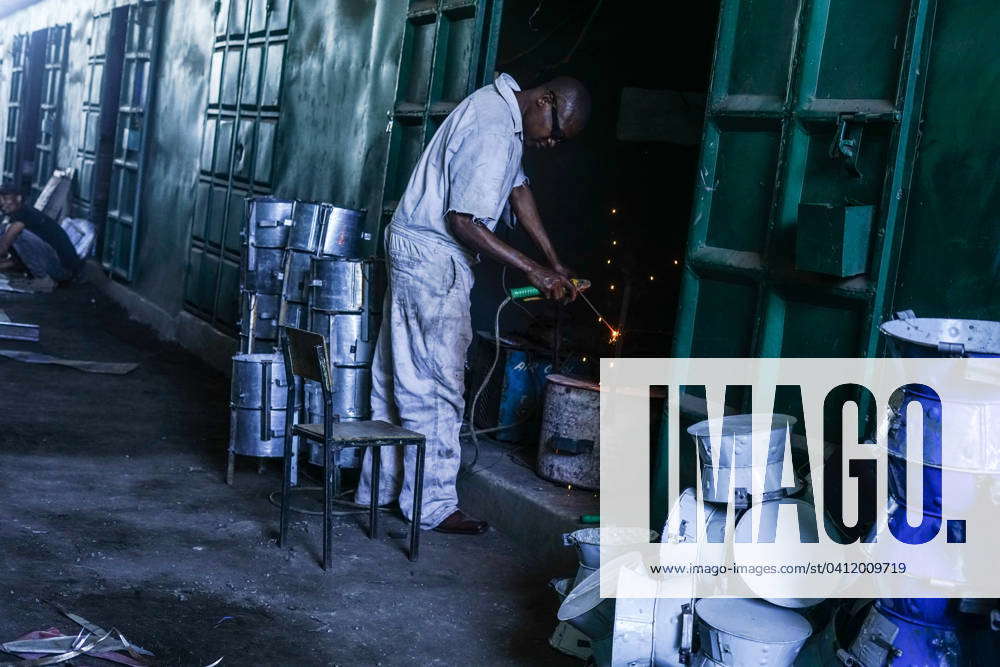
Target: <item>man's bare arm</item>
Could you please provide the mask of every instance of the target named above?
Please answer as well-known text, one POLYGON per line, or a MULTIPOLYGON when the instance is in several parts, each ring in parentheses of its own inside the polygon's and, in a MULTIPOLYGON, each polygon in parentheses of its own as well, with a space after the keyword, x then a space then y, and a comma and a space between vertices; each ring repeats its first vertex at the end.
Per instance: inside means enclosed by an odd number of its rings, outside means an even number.
POLYGON ((475 222, 471 215, 453 212, 449 212, 447 216, 448 225, 453 235, 464 245, 474 251, 483 253, 509 266, 523 271, 530 282, 542 292, 549 299, 562 300, 568 295, 575 299, 576 289, 568 278, 551 269, 542 266, 514 248, 503 242, 483 225, 475 222))
POLYGON ((513 189, 509 197, 509 202, 518 221, 545 256, 550 266, 557 272, 569 278, 569 271, 561 262, 546 232, 531 189, 526 183, 513 189))
POLYGON ((6 256, 17 237, 20 235, 25 226, 22 222, 12 222, 7 228, 4 234, 0 238, 0 257, 6 256))

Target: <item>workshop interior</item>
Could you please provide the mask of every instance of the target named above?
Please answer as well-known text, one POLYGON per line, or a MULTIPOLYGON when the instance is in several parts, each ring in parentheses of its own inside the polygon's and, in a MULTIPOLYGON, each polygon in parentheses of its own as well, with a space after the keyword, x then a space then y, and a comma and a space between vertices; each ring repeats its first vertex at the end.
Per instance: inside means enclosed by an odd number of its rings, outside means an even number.
MULTIPOLYGON (((938 666, 994 664, 1000 645, 1000 599, 955 597, 817 598, 807 597, 601 598, 601 542, 674 544, 697 539, 670 526, 703 520, 709 531, 747 522, 760 507, 814 503, 807 478, 790 488, 770 478, 758 497, 705 484, 711 470, 737 464, 709 445, 708 398, 693 387, 679 399, 680 432, 695 445, 679 461, 682 494, 671 498, 667 386, 650 385, 649 464, 633 471, 651 498, 629 531, 601 527, 601 364, 635 358, 1000 358, 1000 65, 1000 4, 984 0, 713 0, 635 3, 618 0, 0 0, 0 115, 3 132, 0 241, 0 544, 0 665, 247 665, 938 666)), ((889 522, 907 521, 905 435, 888 434, 889 522)), ((1000 484, 1000 456, 989 456, 949 478, 988 494, 1000 484)), ((939 492, 941 440, 924 437, 924 516, 941 523, 927 493, 939 492)), ((910 384, 905 397, 941 423, 938 395, 910 384)), ((886 526, 862 521, 841 528, 844 540, 873 540, 886 526)), ((726 415, 750 414, 749 394, 726 393, 726 415)), ((828 413, 828 455, 839 457, 839 414, 828 413)), ((965 583, 960 562, 934 583, 942 589, 965 583)), ((737 439, 751 437, 752 421, 733 419, 737 439)), ((968 419, 1000 412, 984 398, 968 419)), ((771 425, 770 438, 796 428, 795 419, 771 425)))

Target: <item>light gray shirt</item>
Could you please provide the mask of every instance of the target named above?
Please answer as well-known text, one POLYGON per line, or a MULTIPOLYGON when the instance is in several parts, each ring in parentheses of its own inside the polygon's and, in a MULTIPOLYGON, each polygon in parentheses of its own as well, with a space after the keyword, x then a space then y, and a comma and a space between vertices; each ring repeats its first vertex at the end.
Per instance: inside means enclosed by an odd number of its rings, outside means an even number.
POLYGON ((409 237, 438 244, 467 258, 472 256, 450 233, 446 220, 447 212, 469 214, 493 231, 503 215, 511 190, 527 181, 521 166, 523 147, 521 114, 514 93, 520 89, 515 80, 507 74, 500 74, 492 84, 479 89, 460 103, 447 117, 424 150, 411 175, 407 186, 393 216, 392 226, 409 237))

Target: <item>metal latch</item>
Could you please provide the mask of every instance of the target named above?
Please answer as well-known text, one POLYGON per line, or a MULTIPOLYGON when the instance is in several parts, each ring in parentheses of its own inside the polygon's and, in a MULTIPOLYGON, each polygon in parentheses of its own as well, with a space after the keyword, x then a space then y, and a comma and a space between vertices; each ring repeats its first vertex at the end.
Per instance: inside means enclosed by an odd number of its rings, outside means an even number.
POLYGON ((864 126, 854 114, 842 114, 838 117, 837 128, 829 152, 830 158, 842 160, 847 171, 855 178, 861 178, 861 173, 858 166, 862 135, 864 126))
POLYGON ((951 342, 939 341, 937 345, 937 350, 943 354, 952 356, 961 357, 965 355, 965 349, 964 344, 951 342))
POLYGON ((693 603, 686 603, 682 606, 681 621, 681 637, 679 652, 680 663, 687 665, 691 665, 693 638, 693 603))

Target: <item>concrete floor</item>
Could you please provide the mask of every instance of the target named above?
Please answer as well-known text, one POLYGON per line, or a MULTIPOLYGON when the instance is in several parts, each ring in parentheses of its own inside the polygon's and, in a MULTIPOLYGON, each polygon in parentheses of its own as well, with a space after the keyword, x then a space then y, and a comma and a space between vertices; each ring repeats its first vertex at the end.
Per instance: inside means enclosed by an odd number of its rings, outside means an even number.
MULTIPOLYGON (((318 517, 294 516, 291 550, 279 550, 276 544, 277 511, 266 498, 281 482, 276 464, 260 475, 250 461, 242 460, 234 488, 222 483, 227 432, 228 382, 184 351, 157 341, 150 331, 126 319, 125 313, 89 285, 72 285, 48 294, 0 294, 0 306, 13 320, 41 324, 41 343, 0 342, 2 348, 32 349, 69 358, 140 363, 128 376, 90 374, 64 367, 31 365, 0 358, 0 543, 0 642, 52 625, 75 633, 77 629, 46 601, 56 602, 102 626, 119 628, 130 640, 156 653, 165 665, 206 665, 223 656, 223 665, 581 665, 548 647, 556 604, 542 569, 522 559, 509 540, 494 531, 478 538, 424 533, 418 564, 406 560, 401 519, 385 517, 378 540, 368 541, 363 517, 339 518, 333 571, 325 574, 318 565, 321 531, 318 517)), ((109 663, 79 659, 74 665, 109 663)))

